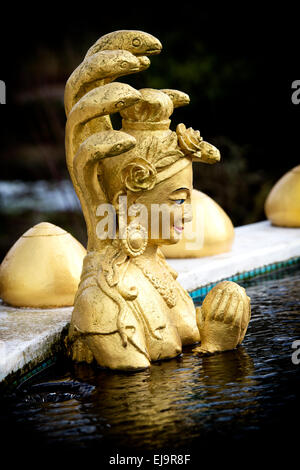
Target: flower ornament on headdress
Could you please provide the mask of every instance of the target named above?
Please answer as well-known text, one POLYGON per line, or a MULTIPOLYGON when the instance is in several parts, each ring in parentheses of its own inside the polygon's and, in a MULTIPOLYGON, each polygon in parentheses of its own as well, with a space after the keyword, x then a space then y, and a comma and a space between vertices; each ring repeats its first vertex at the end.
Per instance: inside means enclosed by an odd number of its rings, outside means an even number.
POLYGON ((122 182, 127 189, 134 192, 150 190, 167 175, 165 173, 166 169, 170 169, 172 165, 183 157, 184 157, 184 153, 179 149, 178 144, 177 136, 175 132, 170 132, 163 138, 158 138, 152 135, 144 137, 140 151, 144 157, 134 156, 133 160, 125 165, 121 173, 122 182))
POLYGON ((204 141, 200 134, 200 132, 191 128, 186 129, 185 125, 181 123, 177 125, 176 131, 178 139, 178 144, 185 156, 191 157, 193 161, 197 161, 212 164, 220 161, 220 152, 216 147, 209 143, 204 141))
POLYGON ((184 124, 179 124, 175 132, 170 130, 170 116, 175 108, 189 103, 189 96, 177 90, 160 90, 145 88, 140 90, 141 98, 137 103, 124 109, 120 113, 122 117, 122 130, 134 136, 138 143, 133 153, 133 159, 122 171, 122 181, 127 189, 135 192, 152 189, 157 184, 183 168, 186 163, 187 159, 212 164, 220 160, 220 154, 217 148, 207 142, 203 141, 199 131, 195 131, 191 128, 187 129, 184 124))
POLYGON ((146 160, 142 158, 136 158, 133 162, 129 163, 123 170, 122 175, 123 181, 127 189, 136 192, 143 190, 151 190, 155 186, 157 174, 157 170, 151 163, 146 160))
MULTIPOLYGON (((187 129, 184 124, 179 124, 175 132, 171 132, 161 139, 154 136, 148 136, 143 138, 141 152, 143 148, 143 157, 136 157, 122 169, 121 176, 124 186, 129 190, 135 192, 149 190, 153 189, 155 185, 164 179, 172 175, 173 171, 171 167, 176 170, 173 164, 182 160, 186 157, 194 161, 202 162, 212 164, 220 160, 220 153, 218 149, 207 142, 203 141, 199 131, 196 131, 191 128, 187 129)), ((177 170, 182 168, 178 166, 177 170)))

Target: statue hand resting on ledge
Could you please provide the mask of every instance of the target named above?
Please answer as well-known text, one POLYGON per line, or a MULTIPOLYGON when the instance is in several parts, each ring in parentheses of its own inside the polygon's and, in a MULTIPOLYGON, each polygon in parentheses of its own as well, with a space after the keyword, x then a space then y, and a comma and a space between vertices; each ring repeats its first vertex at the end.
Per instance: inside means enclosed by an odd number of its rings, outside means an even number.
POLYGON ((233 282, 229 281, 223 281, 218 284, 207 294, 201 307, 196 307, 197 323, 201 338, 201 346, 198 346, 194 351, 200 353, 211 353, 233 349, 243 341, 251 316, 250 299, 246 294, 245 289, 233 282))
POLYGON ((149 367, 151 362, 175 357, 181 354, 183 346, 202 342, 198 352, 214 352, 235 348, 243 340, 250 317, 250 302, 243 289, 235 283, 221 283, 209 293, 197 318, 192 299, 176 280, 177 275, 167 263, 159 248, 162 244, 173 244, 179 240, 185 223, 191 219, 192 162, 214 163, 220 160, 219 151, 212 145, 204 141, 198 132, 179 123, 175 132, 170 129, 170 117, 174 109, 190 102, 186 94, 175 90, 135 89, 125 84, 112 81, 123 75, 143 70, 149 66, 148 55, 160 52, 161 44, 155 37, 141 31, 116 31, 100 38, 90 49, 85 58, 68 80, 65 91, 67 164, 73 184, 82 206, 88 233, 88 246, 66 343, 72 360, 90 362, 95 360, 100 366, 121 370, 137 370, 149 367), (117 112, 122 116, 122 130, 114 130, 109 115, 117 112))

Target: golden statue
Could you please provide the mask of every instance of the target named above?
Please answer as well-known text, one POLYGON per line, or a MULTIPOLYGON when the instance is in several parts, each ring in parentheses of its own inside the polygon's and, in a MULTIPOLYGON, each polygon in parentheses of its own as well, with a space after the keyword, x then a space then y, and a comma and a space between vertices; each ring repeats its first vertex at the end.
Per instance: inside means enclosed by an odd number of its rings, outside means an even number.
POLYGON ((273 225, 287 227, 300 227, 300 165, 298 165, 282 176, 272 188, 265 202, 265 211, 267 218, 271 221, 273 225))
POLYGON ((201 343, 197 351, 207 353, 235 348, 242 341, 250 319, 250 301, 243 288, 234 283, 221 283, 209 294, 209 301, 204 300, 204 309, 195 309, 192 299, 176 280, 177 275, 167 263, 159 247, 164 244, 175 244, 180 238, 185 222, 191 220, 192 162, 214 163, 220 160, 220 153, 214 146, 204 141, 198 132, 179 123, 175 131, 170 130, 170 116, 175 108, 189 103, 187 94, 175 90, 135 89, 126 84, 112 81, 121 76, 146 69, 150 63, 147 56, 161 52, 161 44, 156 38, 144 32, 127 30, 110 33, 100 38, 88 51, 83 61, 70 77, 65 90, 67 164, 74 187, 81 203, 88 231, 88 245, 79 287, 77 292, 68 336, 66 342, 70 356, 76 361, 90 363, 95 359, 100 366, 122 370, 135 370, 147 368, 154 361, 176 357, 182 352, 182 346, 201 343), (122 118, 122 130, 114 130, 109 115, 118 111, 122 118))
POLYGON ((164 255, 168 258, 189 258, 210 256, 230 251, 234 240, 234 228, 230 219, 223 209, 211 198, 203 192, 193 189, 191 201, 193 219, 185 225, 185 229, 179 242, 175 244, 162 246, 161 249, 164 255), (191 232, 189 235, 189 227, 191 232))

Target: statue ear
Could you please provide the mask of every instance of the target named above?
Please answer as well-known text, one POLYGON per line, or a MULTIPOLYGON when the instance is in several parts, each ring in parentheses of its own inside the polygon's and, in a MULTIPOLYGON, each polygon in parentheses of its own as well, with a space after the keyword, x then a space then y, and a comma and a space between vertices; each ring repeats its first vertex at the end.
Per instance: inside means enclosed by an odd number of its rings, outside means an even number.
POLYGON ((126 211, 127 214, 127 195, 126 191, 122 189, 115 194, 112 201, 112 205, 114 206, 116 213, 116 214, 120 214, 120 212, 122 212, 126 211))

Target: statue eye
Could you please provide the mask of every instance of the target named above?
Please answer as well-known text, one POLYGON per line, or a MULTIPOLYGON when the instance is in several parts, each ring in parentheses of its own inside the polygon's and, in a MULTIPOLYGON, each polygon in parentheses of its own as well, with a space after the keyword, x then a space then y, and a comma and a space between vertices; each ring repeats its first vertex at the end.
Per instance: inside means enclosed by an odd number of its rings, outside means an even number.
POLYGON ((134 38, 132 41, 132 45, 135 47, 139 47, 141 43, 141 40, 138 38, 134 38))
POLYGON ((176 199, 178 200, 174 200, 175 204, 180 205, 182 205, 185 201, 185 199, 176 199))
POLYGON ((121 68, 127 68, 128 66, 128 62, 126 61, 124 61, 120 64, 121 68))

